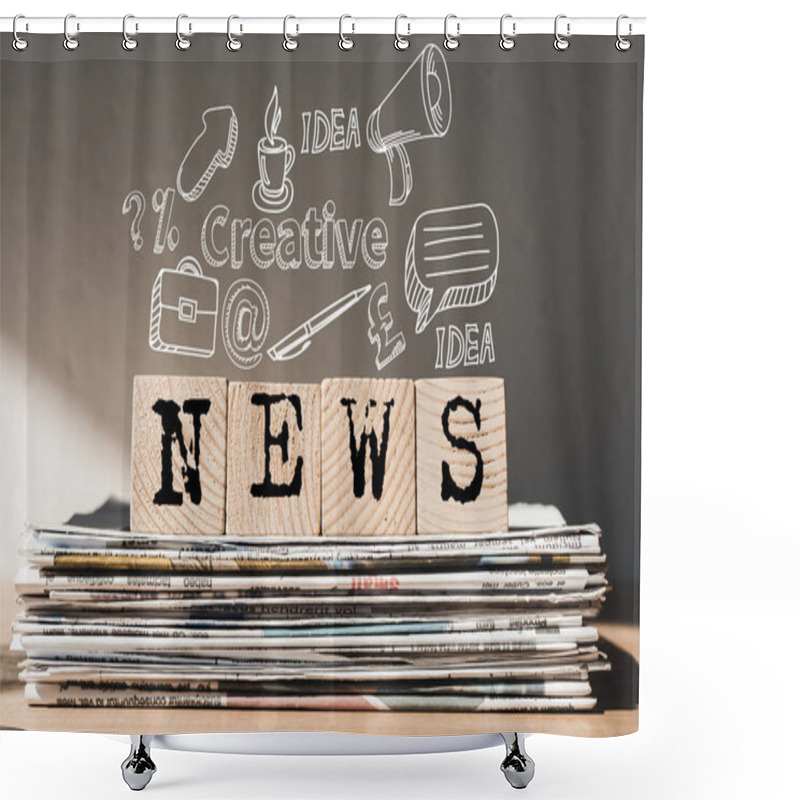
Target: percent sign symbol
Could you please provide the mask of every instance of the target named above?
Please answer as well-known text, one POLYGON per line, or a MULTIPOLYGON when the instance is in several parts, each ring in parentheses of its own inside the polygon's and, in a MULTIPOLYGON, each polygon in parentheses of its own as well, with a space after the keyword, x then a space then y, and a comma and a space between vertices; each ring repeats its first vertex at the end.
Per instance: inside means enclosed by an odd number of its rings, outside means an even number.
POLYGON ((165 189, 156 189, 152 197, 152 208, 158 215, 158 222, 153 252, 160 255, 168 245, 170 251, 174 251, 178 246, 180 239, 179 229, 172 222, 172 213, 175 195, 175 189, 170 187, 165 189))

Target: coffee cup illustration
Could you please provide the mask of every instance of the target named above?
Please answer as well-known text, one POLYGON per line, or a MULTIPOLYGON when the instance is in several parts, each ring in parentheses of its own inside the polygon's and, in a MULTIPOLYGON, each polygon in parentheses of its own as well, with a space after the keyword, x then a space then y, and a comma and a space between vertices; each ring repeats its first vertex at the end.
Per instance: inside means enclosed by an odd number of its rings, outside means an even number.
POLYGON ((389 202, 391 206, 403 205, 411 193, 413 182, 411 163, 406 146, 419 140, 442 137, 448 132, 452 110, 452 96, 448 69, 441 49, 433 44, 428 44, 369 117, 365 136, 373 152, 386 154, 389 165, 391 186, 389 202))
POLYGON ((294 189, 293 184, 288 176, 294 164, 296 155, 294 147, 284 138, 277 135, 277 131, 281 118, 281 111, 278 99, 277 87, 275 87, 265 113, 265 136, 260 139, 258 145, 258 154, 259 179, 253 186, 252 198, 255 206, 260 210, 269 213, 280 213, 289 207, 293 199, 294 189))

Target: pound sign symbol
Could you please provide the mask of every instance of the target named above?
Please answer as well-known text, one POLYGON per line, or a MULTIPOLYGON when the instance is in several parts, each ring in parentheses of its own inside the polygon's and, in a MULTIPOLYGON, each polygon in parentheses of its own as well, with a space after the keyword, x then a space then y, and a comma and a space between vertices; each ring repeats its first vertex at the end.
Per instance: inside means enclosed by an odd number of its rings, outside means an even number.
POLYGON ((393 326, 393 319, 390 312, 382 310, 381 306, 387 303, 388 297, 388 291, 387 282, 379 284, 373 291, 369 301, 368 314, 370 326, 368 331, 369 341, 378 346, 375 361, 376 367, 380 371, 405 350, 406 345, 404 336, 401 331, 390 338, 389 333, 393 326))

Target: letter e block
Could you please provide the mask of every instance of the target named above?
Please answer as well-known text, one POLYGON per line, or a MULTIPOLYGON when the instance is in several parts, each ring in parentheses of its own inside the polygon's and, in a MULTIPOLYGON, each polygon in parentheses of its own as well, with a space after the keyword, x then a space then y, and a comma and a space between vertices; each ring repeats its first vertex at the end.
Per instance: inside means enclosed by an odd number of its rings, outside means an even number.
POLYGON ((410 380, 348 379, 329 379, 322 383, 322 535, 376 535, 381 534, 414 535, 416 528, 414 383, 410 380))
POLYGON ((228 455, 226 533, 240 535, 285 535, 318 536, 320 531, 320 386, 316 384, 247 383, 230 383, 228 393, 228 455))
POLYGON ((225 378, 168 376, 135 376, 133 398, 131 486, 131 527, 132 531, 171 534, 223 534, 225 529, 226 450, 227 440, 227 382, 225 378))
POLYGON ((419 534, 456 532, 461 533, 506 531, 508 526, 505 394, 503 380, 494 378, 448 378, 416 381, 417 467, 417 525, 419 534))

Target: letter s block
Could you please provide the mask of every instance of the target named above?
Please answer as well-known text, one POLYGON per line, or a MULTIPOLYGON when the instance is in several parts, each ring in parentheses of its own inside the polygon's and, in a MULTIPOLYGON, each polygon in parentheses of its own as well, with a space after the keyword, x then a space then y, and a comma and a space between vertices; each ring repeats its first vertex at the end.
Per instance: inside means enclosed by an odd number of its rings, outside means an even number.
POLYGON ((134 380, 131 464, 131 531, 171 534, 223 534, 225 529, 226 452, 227 440, 227 382, 225 378, 169 376, 136 376, 134 380))
POLYGON ((322 535, 371 535, 383 534, 414 535, 416 528, 415 462, 414 433, 415 429, 414 384, 412 380, 346 379, 326 379, 322 385, 322 535))
POLYGON ((495 532, 508 530, 505 394, 503 380, 494 378, 448 378, 416 381, 417 460, 417 526, 419 534, 457 532, 495 532))
POLYGON ((285 535, 318 536, 320 531, 320 387, 316 384, 247 383, 230 383, 228 394, 228 439, 227 510, 226 533, 239 535, 285 535))

